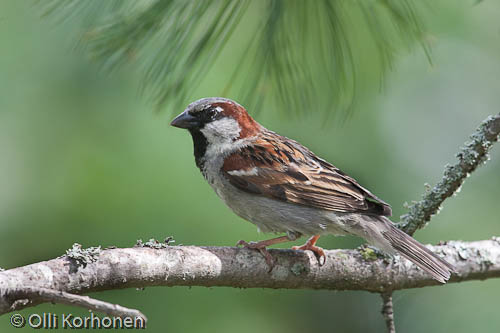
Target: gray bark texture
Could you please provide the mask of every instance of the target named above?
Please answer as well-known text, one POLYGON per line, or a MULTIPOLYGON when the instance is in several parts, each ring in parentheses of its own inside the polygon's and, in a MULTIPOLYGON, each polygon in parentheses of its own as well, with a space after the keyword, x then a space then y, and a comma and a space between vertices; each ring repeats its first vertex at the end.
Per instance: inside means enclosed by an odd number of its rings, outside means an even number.
MULTIPOLYGON (((137 287, 162 286, 221 286, 251 288, 322 289, 329 290, 362 290, 381 293, 402 289, 439 285, 436 281, 409 261, 399 258, 377 257, 371 249, 341 250, 326 250, 327 259, 325 265, 320 267, 312 251, 270 250, 276 264, 271 272, 259 251, 242 248, 224 247, 166 246, 162 248, 143 247, 106 249, 100 251, 96 260, 87 263, 78 261, 67 255, 54 259, 0 272, 0 314, 37 304, 45 300, 34 300, 22 301, 23 296, 14 293, 26 286, 56 290, 77 294, 114 289, 137 287)), ((500 277, 500 237, 489 240, 470 242, 451 241, 430 248, 456 267, 458 273, 452 276, 449 283, 500 277)))
POLYGON ((392 292, 388 292, 386 293, 382 293, 381 296, 383 303, 381 312, 385 320, 388 333, 396 333, 394 320, 393 303, 392 296, 392 292))

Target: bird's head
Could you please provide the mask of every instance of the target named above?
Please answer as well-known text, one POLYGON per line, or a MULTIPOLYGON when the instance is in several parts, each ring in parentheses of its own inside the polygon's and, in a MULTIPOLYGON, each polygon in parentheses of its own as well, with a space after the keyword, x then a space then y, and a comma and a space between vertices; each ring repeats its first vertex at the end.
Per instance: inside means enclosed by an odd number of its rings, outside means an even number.
POLYGON ((186 109, 171 122, 172 126, 189 130, 193 136, 202 134, 209 144, 225 144, 256 135, 260 130, 261 126, 248 114, 244 107, 236 102, 229 99, 218 97, 212 97, 198 100, 188 105, 186 109))

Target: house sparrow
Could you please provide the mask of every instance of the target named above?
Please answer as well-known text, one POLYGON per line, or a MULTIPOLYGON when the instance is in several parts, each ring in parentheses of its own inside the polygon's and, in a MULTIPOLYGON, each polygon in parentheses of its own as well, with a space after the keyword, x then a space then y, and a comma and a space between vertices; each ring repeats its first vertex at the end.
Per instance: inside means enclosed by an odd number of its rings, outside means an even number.
POLYGON ((320 235, 328 234, 341 235, 355 235, 363 238, 371 244, 389 254, 398 253, 424 270, 440 283, 445 283, 455 268, 398 228, 386 217, 392 215, 391 207, 337 168, 319 157, 297 142, 277 134, 258 124, 240 104, 228 99, 216 97, 201 99, 192 103, 172 121, 171 125, 189 130, 193 140, 196 164, 217 195, 238 215, 256 225, 261 232, 285 233, 287 235, 259 242, 238 241, 238 245, 259 250, 272 269, 272 258, 266 247, 278 243, 295 240, 303 235, 312 236, 305 244, 294 249, 313 251, 318 257, 320 264, 324 264, 326 257, 323 250, 315 245, 320 235))

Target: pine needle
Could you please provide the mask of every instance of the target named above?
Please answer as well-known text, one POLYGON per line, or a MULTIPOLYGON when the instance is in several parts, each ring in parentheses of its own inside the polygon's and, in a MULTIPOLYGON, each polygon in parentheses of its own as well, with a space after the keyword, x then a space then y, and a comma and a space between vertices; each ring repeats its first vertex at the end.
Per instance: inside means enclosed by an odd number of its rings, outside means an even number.
POLYGON ((256 112, 268 97, 283 109, 294 115, 323 111, 327 117, 350 114, 362 89, 358 82, 376 82, 382 90, 384 74, 391 69, 399 54, 418 43, 431 61, 422 21, 422 2, 414 0, 319 0, 315 1, 287 0, 234 1, 226 0, 185 1, 181 0, 85 0, 47 0, 38 2, 42 15, 54 18, 57 24, 80 24, 82 32, 77 45, 106 71, 112 72, 124 66, 136 67, 142 78, 142 92, 149 96, 159 110, 168 106, 188 104, 195 96, 196 90, 211 74, 218 59, 235 59, 222 71, 218 68, 216 87, 221 95, 236 99, 256 112))

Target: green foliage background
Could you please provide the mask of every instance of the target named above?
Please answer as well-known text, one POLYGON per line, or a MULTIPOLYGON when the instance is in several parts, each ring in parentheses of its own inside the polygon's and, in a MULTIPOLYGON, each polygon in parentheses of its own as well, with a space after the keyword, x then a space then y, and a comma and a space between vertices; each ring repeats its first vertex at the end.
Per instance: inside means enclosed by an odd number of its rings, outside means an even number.
MULTIPOLYGON (((178 244, 213 245, 234 245, 238 239, 254 240, 267 238, 229 211, 207 185, 194 165, 191 140, 187 133, 168 126, 169 121, 182 107, 154 113, 150 102, 138 95, 140 75, 131 68, 118 69, 110 76, 105 74, 81 52, 70 52, 78 28, 68 25, 63 30, 56 24, 41 20, 29 1, 1 1, 0 11, 0 266, 6 269, 60 256, 75 241, 87 246, 132 246, 138 238, 147 239, 173 235, 178 244)), ((376 194, 393 205, 395 219, 404 212, 403 203, 419 198, 426 182, 433 183, 440 178, 445 164, 452 161, 457 148, 486 116, 500 112, 500 5, 493 1, 484 1, 477 5, 470 1, 437 1, 426 15, 433 49, 433 67, 421 50, 399 52, 393 71, 388 73, 385 88, 380 95, 377 91, 377 75, 368 71, 363 72, 354 112, 346 122, 325 122, 324 114, 309 112, 300 116, 287 114, 278 102, 263 106, 256 119, 267 127, 301 142, 357 179, 376 194)), ((353 332, 384 331, 379 296, 366 293, 293 290, 245 290, 226 288, 179 288, 111 291, 95 294, 97 298, 140 309, 149 317, 149 332, 206 332, 353 332)), ((489 280, 398 292, 394 295, 396 324, 406 332, 496 332, 500 326, 498 311, 499 280, 489 280)), ((500 235, 500 227, 497 208, 500 197, 500 149, 495 146, 490 162, 470 177, 457 197, 447 201, 443 210, 426 229, 415 234, 420 241, 433 243, 447 239, 478 240, 500 235)), ((191 100, 216 94, 227 84, 228 67, 234 63, 229 52, 224 54, 202 84, 185 98, 191 100)), ((361 243, 360 239, 324 237, 319 242, 324 248, 353 247, 361 243)), ((62 306, 45 305, 21 311, 25 315, 44 312, 86 314, 80 310, 62 306)), ((0 318, 0 332, 14 332, 7 315, 0 318)), ((369 48, 362 58, 369 65, 372 60, 369 48)), ((325 89, 317 93, 325 96, 330 93, 325 89)))

